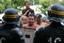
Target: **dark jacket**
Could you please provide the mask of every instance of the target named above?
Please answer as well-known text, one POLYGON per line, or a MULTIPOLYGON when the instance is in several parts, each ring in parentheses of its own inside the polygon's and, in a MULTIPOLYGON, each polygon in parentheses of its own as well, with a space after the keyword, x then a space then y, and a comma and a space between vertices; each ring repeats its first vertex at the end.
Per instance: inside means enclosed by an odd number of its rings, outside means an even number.
POLYGON ((4 24, 2 27, 2 29, 0 29, 0 37, 5 37, 6 41, 5 39, 6 42, 4 43, 25 43, 24 38, 23 40, 23 35, 20 29, 20 28, 13 24, 4 24), (2 34, 1 35, 1 33, 2 33, 2 34))
POLYGON ((46 29, 41 28, 37 31, 36 31, 33 43, 64 43, 64 27, 58 22, 52 22, 49 26, 45 28, 46 29))
POLYGON ((24 9, 22 12, 22 14, 25 14, 27 10, 29 10, 29 12, 27 12, 26 16, 30 15, 28 14, 30 13, 34 15, 34 10, 33 10, 29 8, 29 9, 24 9))

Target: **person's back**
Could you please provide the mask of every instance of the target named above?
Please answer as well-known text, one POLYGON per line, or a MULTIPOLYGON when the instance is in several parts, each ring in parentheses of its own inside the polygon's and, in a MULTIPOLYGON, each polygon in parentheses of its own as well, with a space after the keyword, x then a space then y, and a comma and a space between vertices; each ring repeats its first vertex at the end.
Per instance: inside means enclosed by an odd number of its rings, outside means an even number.
POLYGON ((20 30, 20 26, 18 24, 19 18, 17 10, 12 8, 8 8, 10 9, 6 9, 4 13, 6 14, 3 16, 4 23, 1 28, 3 30, 0 30, 0 36, 2 37, 6 37, 4 38, 6 42, 3 42, 3 39, 0 40, 4 43, 24 43, 23 34, 22 36, 22 31, 20 30), (1 34, 2 32, 2 36, 1 34))
MULTIPOLYGON (((12 28, 9 27, 8 29, 6 24, 6 26, 4 25, 3 25, 1 30, 0 28, 0 42, 3 43, 22 43, 22 39, 21 41, 19 34, 14 30, 11 30, 14 28, 10 27, 12 28)), ((9 25, 8 24, 8 26, 9 26, 9 25)), ((12 26, 13 26, 13 25, 12 24, 12 26)))
POLYGON ((63 14, 64 10, 64 6, 58 5, 53 5, 53 7, 52 5, 48 11, 49 18, 50 22, 50 25, 47 27, 43 29, 44 28, 38 28, 40 29, 36 31, 34 39, 34 43, 64 43, 64 24, 63 26, 64 22, 64 12, 63 14), (62 25, 62 23, 63 23, 63 24, 62 25))
POLYGON ((61 23, 55 23, 57 22, 53 23, 49 26, 45 28, 46 29, 41 28, 37 31, 36 32, 34 40, 34 43, 44 43, 42 42, 47 43, 54 43, 52 42, 57 43, 64 43, 64 27, 59 24, 61 23), (56 24, 56 25, 55 26, 55 24, 56 24), (53 25, 53 26, 52 27, 52 25, 53 25), (58 27, 57 28, 57 26, 58 26, 58 27))

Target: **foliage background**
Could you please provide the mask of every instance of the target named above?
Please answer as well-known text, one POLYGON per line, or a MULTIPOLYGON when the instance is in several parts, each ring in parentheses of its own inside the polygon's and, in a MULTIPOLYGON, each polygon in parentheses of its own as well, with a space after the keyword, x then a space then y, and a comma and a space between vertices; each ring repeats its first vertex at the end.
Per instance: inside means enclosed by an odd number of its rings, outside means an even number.
POLYGON ((64 0, 0 0, 0 13, 2 13, 5 9, 9 8, 13 8, 12 7, 17 9, 18 6, 21 6, 22 7, 24 2, 26 1, 30 1, 33 5, 39 4, 37 5, 42 5, 41 11, 43 12, 47 11, 47 8, 51 5, 57 3, 64 5, 64 0), (44 10, 43 11, 43 9, 44 9, 44 10))

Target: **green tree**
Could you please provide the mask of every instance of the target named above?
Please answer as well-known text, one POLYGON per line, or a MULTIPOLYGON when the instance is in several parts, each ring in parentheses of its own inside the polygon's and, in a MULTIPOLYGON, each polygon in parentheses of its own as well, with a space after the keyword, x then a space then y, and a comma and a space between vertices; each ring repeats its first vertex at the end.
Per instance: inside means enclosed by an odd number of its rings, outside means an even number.
POLYGON ((0 12, 1 12, 6 9, 9 8, 13 8, 11 7, 16 8, 19 6, 23 6, 23 4, 25 0, 0 0, 0 12))
POLYGON ((59 3, 60 5, 60 3, 64 5, 64 1, 63 3, 58 0, 42 0, 44 1, 40 0, 39 0, 39 4, 43 5, 42 6, 41 10, 43 14, 44 13, 45 13, 50 5, 57 3, 59 3))

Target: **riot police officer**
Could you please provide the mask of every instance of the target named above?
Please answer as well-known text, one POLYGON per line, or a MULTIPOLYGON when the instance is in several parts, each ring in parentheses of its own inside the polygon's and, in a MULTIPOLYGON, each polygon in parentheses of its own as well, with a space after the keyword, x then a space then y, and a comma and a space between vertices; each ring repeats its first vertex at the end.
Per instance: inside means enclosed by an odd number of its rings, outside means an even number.
POLYGON ((13 8, 8 8, 10 9, 6 9, 4 13, 6 14, 3 16, 4 23, 2 27, 2 30, 0 30, 0 38, 1 40, 0 39, 1 43, 3 42, 4 43, 25 43, 23 38, 22 31, 20 29, 20 25, 19 27, 18 22, 20 18, 18 15, 18 14, 17 10, 13 8), (3 39, 1 37, 5 37, 3 39), (2 40, 5 39, 4 41, 2 40), (4 34, 1 34, 2 33, 4 34))
POLYGON ((49 26, 47 26, 44 30, 43 28, 39 28, 39 29, 40 30, 36 31, 33 43, 64 43, 64 6, 63 6, 59 4, 54 4, 54 5, 49 7, 48 12, 50 22, 49 26))

